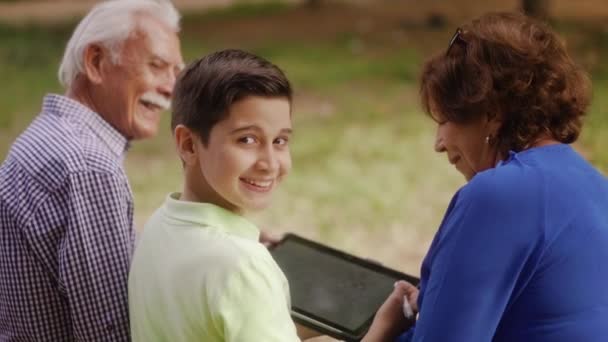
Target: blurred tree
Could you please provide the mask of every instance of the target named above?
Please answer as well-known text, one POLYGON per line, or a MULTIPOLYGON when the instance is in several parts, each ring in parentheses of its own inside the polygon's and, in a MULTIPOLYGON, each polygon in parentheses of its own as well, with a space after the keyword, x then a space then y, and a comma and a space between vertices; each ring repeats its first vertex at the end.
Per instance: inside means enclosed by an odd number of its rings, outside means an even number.
POLYGON ((321 2, 321 0, 306 0, 306 3, 309 8, 317 9, 320 8, 321 2))
POLYGON ((522 9, 527 15, 532 16, 538 18, 544 19, 548 17, 549 0, 522 0, 522 9))

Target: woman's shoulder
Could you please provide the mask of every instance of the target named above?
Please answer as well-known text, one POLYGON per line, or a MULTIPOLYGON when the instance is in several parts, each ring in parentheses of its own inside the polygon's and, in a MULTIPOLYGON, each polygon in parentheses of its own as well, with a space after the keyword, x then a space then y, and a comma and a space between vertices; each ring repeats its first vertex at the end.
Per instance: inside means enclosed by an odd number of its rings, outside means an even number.
POLYGON ((527 167, 514 163, 497 167, 477 174, 459 191, 459 201, 473 201, 478 205, 482 204, 493 209, 517 207, 517 208, 532 207, 541 202, 544 195, 542 172, 532 167, 527 167))
POLYGON ((497 237, 502 237, 507 230, 514 238, 508 241, 516 243, 534 243, 535 239, 531 237, 537 233, 541 236, 543 227, 539 226, 534 229, 530 230, 530 222, 539 222, 544 212, 543 207, 545 201, 543 187, 526 178, 536 178, 522 175, 520 170, 507 168, 505 166, 479 173, 458 191, 451 203, 443 223, 443 236, 457 231, 461 235, 471 234, 473 236, 479 234, 480 226, 488 234, 497 237), (456 231, 453 227, 459 227, 456 231))

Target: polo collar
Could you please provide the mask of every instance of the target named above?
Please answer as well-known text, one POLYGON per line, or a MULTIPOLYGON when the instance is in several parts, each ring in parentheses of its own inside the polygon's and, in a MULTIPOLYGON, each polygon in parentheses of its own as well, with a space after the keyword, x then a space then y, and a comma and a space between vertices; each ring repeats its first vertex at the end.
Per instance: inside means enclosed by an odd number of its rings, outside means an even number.
POLYGON ((251 222, 242 216, 211 203, 195 202, 179 200, 181 193, 172 193, 167 196, 164 206, 165 212, 171 218, 184 222, 191 223, 204 227, 213 227, 221 230, 227 233, 255 241, 259 241, 259 229, 251 222))

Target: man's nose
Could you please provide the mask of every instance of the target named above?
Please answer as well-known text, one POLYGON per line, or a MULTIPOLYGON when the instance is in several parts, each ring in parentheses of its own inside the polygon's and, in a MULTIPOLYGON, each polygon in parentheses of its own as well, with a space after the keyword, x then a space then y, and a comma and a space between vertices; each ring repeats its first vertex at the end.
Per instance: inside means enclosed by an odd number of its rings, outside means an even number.
POLYGON ((161 94, 169 99, 172 97, 173 91, 173 90, 175 86, 177 76, 174 72, 169 72, 162 81, 158 89, 161 94))

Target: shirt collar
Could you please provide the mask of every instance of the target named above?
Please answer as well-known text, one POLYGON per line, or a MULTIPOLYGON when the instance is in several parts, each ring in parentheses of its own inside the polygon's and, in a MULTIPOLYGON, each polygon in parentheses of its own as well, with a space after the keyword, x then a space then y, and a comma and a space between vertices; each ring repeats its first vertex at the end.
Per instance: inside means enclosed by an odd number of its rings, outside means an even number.
POLYGON ((259 230, 255 225, 242 216, 210 203, 183 201, 179 199, 181 193, 172 193, 167 196, 164 206, 165 212, 171 218, 181 221, 196 224, 204 227, 209 226, 219 229, 233 235, 256 241, 259 241, 259 230))
POLYGON ((43 103, 43 113, 49 113, 66 119, 72 123, 81 123, 87 126, 109 149, 113 153, 118 157, 122 158, 129 147, 129 141, 98 114, 83 104, 73 99, 60 95, 54 94, 50 94, 45 96, 43 103))
POLYGON ((561 143, 557 143, 555 144, 546 145, 544 146, 534 147, 518 152, 512 151, 514 150, 509 150, 507 158, 498 162, 496 168, 507 164, 514 160, 518 160, 518 159, 537 152, 542 151, 549 151, 567 149, 571 149, 570 145, 561 143))

